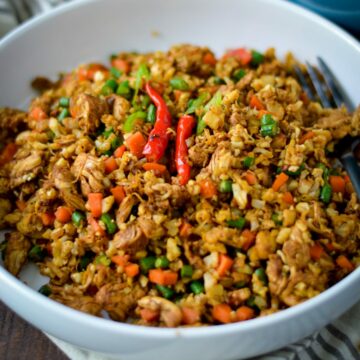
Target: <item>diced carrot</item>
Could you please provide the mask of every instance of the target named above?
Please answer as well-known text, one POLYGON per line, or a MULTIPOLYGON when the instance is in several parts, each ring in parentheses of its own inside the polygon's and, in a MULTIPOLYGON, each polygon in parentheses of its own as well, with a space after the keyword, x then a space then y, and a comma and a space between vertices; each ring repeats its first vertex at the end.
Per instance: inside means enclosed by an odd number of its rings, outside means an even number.
POLYGON ((283 195, 283 200, 286 204, 291 205, 295 204, 294 203, 294 199, 292 194, 290 193, 292 192, 285 192, 283 195))
POLYGON ((306 141, 311 139, 316 135, 315 132, 311 131, 308 132, 301 137, 299 141, 299 144, 303 144, 306 141))
POLYGON ((252 59, 252 54, 250 50, 243 48, 237 48, 239 49, 235 49, 227 51, 223 57, 224 58, 234 57, 238 60, 239 60, 242 65, 246 65, 250 63, 252 59))
POLYGON ((219 263, 217 268, 217 272, 219 276, 223 276, 229 271, 232 266, 234 262, 230 257, 224 254, 220 254, 219 257, 219 263))
POLYGON ((130 257, 129 255, 122 255, 124 256, 119 255, 115 255, 111 257, 111 261, 115 263, 115 264, 119 266, 124 267, 126 266, 130 257))
POLYGON ((205 54, 203 58, 203 63, 213 66, 216 65, 216 61, 217 63, 215 56, 211 53, 209 52, 205 54))
POLYGON ((309 99, 305 91, 301 92, 299 96, 300 100, 304 102, 305 106, 306 105, 309 103, 309 99))
POLYGON ((130 71, 130 66, 129 62, 123 59, 117 58, 113 58, 111 62, 112 66, 119 70, 120 70, 126 74, 130 71))
POLYGON ((249 104, 251 108, 254 108, 260 111, 263 110, 265 110, 265 106, 263 104, 258 98, 256 95, 252 95, 251 99, 249 104))
POLYGON ((336 176, 332 175, 329 178, 329 182, 334 192, 339 192, 343 193, 345 192, 345 188, 346 182, 344 178, 340 176, 336 176))
POLYGON ((27 205, 27 203, 25 201, 21 200, 16 200, 16 204, 17 208, 21 211, 24 211, 27 205))
POLYGON ((178 102, 181 96, 184 92, 185 91, 178 90, 174 90, 174 95, 176 102, 178 102))
POLYGON ((39 106, 34 106, 36 107, 33 107, 29 114, 31 118, 35 119, 36 120, 46 119, 48 117, 45 111, 39 106))
POLYGON ((313 260, 318 261, 321 257, 324 252, 324 251, 323 247, 319 244, 316 244, 310 247, 310 255, 313 260))
POLYGON ((96 218, 101 216, 102 214, 102 201, 103 197, 102 193, 89 193, 88 196, 88 205, 92 216, 96 218))
POLYGON ((103 236, 107 235, 106 234, 105 229, 101 227, 96 219, 95 219, 91 216, 89 216, 88 219, 88 221, 91 226, 96 234, 103 236))
POLYGON ((164 165, 153 162, 154 163, 146 163, 142 166, 145 171, 155 171, 153 172, 157 175, 161 175, 165 173, 166 171, 166 166, 164 165))
POLYGON ((352 262, 344 255, 341 255, 337 257, 336 261, 337 265, 346 270, 351 271, 355 268, 352 262))
POLYGON ((206 180, 203 180, 199 183, 200 187, 200 194, 205 198, 211 198, 217 194, 217 190, 216 186, 213 182, 213 181, 209 179, 204 179, 206 180))
POLYGON ((243 321, 251 319, 255 316, 255 313, 253 309, 247 306, 242 306, 238 308, 236 312, 236 319, 239 321, 243 321))
POLYGON ((283 172, 278 175, 277 176, 272 186, 272 189, 277 192, 287 181, 289 178, 289 176, 283 172))
POLYGON ((192 228, 191 224, 187 223, 189 222, 184 221, 181 226, 179 232, 180 237, 187 237, 191 234, 192 228))
POLYGON ((255 174, 249 171, 248 170, 245 174, 245 178, 249 185, 253 185, 257 183, 257 179, 255 174))
POLYGON ((245 240, 243 244, 242 245, 242 249, 246 251, 254 244, 256 237, 256 232, 251 231, 248 229, 244 229, 241 235, 241 236, 245 238, 245 240))
POLYGON ((14 143, 8 143, 4 148, 1 153, 0 156, 0 166, 1 166, 11 161, 13 158, 17 150, 17 145, 14 143))
POLYGON ((128 277, 134 277, 138 275, 139 273, 139 265, 137 264, 132 263, 125 266, 125 272, 128 277))
POLYGON ((55 216, 56 220, 64 224, 70 221, 71 219, 72 214, 71 210, 67 207, 63 206, 59 206, 61 207, 58 207, 55 213, 55 216))
POLYGON ((118 168, 118 165, 114 157, 108 157, 108 158, 104 160, 104 165, 106 174, 108 174, 112 172, 118 168))
POLYGON ((351 182, 350 177, 347 175, 345 175, 344 178, 344 180, 346 184, 350 182, 351 182))
POLYGON ((198 311, 194 308, 186 306, 185 306, 181 308, 182 314, 182 322, 187 325, 191 325, 196 323, 199 322, 200 318, 200 315, 198 311))
POLYGON ((48 213, 40 213, 40 217, 44 226, 49 226, 53 224, 55 220, 55 218, 54 214, 48 213))
POLYGON ((167 270, 157 269, 151 269, 149 272, 149 281, 160 285, 172 285, 176 284, 178 277, 178 273, 167 270))
POLYGON ((116 203, 119 204, 120 204, 125 197, 126 195, 124 190, 122 186, 116 186, 110 190, 115 199, 116 203))
POLYGON ((101 64, 93 63, 94 64, 90 64, 83 66, 79 67, 77 71, 77 76, 79 81, 90 80, 94 80, 95 73, 99 71, 103 72, 106 76, 108 74, 108 70, 105 66, 101 64))
POLYGON ((114 154, 115 158, 121 158, 126 150, 126 146, 124 145, 119 146, 115 151, 114 154))
POLYGON ((230 323, 231 321, 231 309, 229 305, 225 304, 217 304, 219 305, 215 305, 212 310, 212 317, 217 321, 223 323, 230 323))
POLYGON ((148 322, 151 322, 157 320, 160 314, 159 315, 159 311, 149 309, 145 308, 142 308, 140 311, 140 315, 142 319, 148 322))
POLYGON ((336 249, 333 243, 331 242, 325 244, 326 248, 330 251, 334 251, 336 249))
POLYGON ((145 146, 147 142, 143 135, 139 132, 136 132, 136 133, 129 137, 126 141, 127 144, 131 153, 139 158, 143 157, 143 151, 145 146))

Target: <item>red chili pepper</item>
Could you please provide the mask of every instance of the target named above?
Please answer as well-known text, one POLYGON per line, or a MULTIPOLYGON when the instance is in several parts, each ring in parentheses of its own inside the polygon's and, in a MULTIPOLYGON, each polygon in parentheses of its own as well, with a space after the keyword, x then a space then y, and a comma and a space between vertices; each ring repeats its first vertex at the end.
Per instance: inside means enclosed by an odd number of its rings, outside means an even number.
POLYGON ((146 157, 149 162, 156 162, 161 159, 165 151, 168 144, 169 138, 168 130, 171 126, 171 115, 164 100, 160 95, 155 89, 151 87, 149 83, 146 83, 145 88, 147 93, 155 105, 157 109, 156 114, 156 119, 154 127, 150 133, 148 141, 144 148, 143 153, 146 157))
POLYGON ((191 168, 188 162, 187 156, 188 154, 188 149, 186 141, 191 135, 194 128, 196 124, 196 121, 194 117, 190 115, 184 115, 179 119, 177 129, 176 143, 175 156, 175 161, 178 174, 180 178, 180 184, 185 185, 190 178, 190 174, 191 168))

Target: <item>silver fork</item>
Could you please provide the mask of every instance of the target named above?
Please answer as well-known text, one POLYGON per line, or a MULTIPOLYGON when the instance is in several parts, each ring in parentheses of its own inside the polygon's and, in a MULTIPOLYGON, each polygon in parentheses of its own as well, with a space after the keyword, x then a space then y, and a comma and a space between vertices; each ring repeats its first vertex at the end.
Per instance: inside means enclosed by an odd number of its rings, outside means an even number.
MULTIPOLYGON (((299 81, 310 100, 317 101, 317 96, 324 108, 328 108, 345 106, 349 112, 354 112, 354 107, 327 64, 321 57, 317 57, 318 65, 321 72, 322 79, 318 74, 314 67, 306 61, 306 68, 310 82, 310 84, 299 66, 295 65, 294 69, 299 81)), ((355 156, 355 151, 360 143, 360 136, 356 137, 346 136, 335 145, 334 157, 338 158, 348 174, 359 199, 360 199, 360 167, 355 156)))

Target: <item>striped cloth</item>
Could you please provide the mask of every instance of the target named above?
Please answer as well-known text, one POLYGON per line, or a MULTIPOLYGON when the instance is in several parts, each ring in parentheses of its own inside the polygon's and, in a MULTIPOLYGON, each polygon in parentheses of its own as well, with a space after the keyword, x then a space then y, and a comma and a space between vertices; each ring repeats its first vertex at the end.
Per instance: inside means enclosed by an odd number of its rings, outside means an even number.
MULTIPOLYGON (((360 360, 360 302, 337 320, 314 334, 306 338, 301 341, 269 354, 258 357, 252 358, 252 360, 360 360)), ((20 23, 25 21, 29 18, 60 4, 71 0, 0 0, 0 37, 20 23)), ((90 352, 82 350, 65 342, 48 335, 48 336, 71 360, 106 360, 106 357, 90 352)))

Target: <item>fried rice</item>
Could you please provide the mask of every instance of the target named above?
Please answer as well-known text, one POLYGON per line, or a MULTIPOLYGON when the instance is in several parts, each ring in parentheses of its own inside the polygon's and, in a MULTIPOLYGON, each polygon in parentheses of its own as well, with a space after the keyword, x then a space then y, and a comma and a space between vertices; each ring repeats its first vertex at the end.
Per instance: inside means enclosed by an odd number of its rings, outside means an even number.
POLYGON ((0 227, 8 230, 1 247, 6 269, 16 276, 28 261, 34 262, 49 282, 39 289, 42 294, 70 307, 98 316, 139 325, 172 327, 209 325, 243 321, 273 313, 298 304, 319 294, 342 279, 360 264, 360 239, 359 204, 349 178, 332 154, 337 141, 347 135, 358 136, 360 131, 360 109, 351 114, 344 108, 325 109, 317 102, 310 102, 293 73, 294 57, 288 53, 283 63, 276 58, 274 48, 263 53, 242 48, 229 51, 217 59, 208 48, 181 44, 165 52, 116 54, 111 57, 110 66, 94 63, 82 65, 53 82, 44 78, 36 78, 31 85, 39 91, 39 96, 33 99, 27 112, 6 108, 0 109, 1 140, 3 147, 0 157, 0 227))

